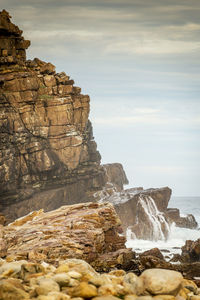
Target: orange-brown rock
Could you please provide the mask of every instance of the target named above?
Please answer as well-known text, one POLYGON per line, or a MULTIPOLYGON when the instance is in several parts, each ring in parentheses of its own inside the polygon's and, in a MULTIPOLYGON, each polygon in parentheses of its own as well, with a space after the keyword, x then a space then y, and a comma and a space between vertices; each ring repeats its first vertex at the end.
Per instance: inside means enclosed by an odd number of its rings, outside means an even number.
POLYGON ((22 36, 22 32, 17 26, 12 23, 11 24, 10 18, 11 18, 9 14, 6 10, 3 10, 0 14, 0 64, 9 64, 18 63, 22 64, 25 60, 26 58, 26 54, 25 49, 29 48, 30 42, 31 41, 25 40, 22 36))
POLYGON ((125 237, 119 234, 121 222, 114 209, 111 203, 106 203, 100 204, 90 203, 71 205, 73 206, 63 206, 56 210, 45 213, 41 210, 28 215, 4 227, 4 241, 7 246, 7 260, 22 259, 29 259, 30 261, 39 262, 44 261, 56 264, 60 261, 70 258, 79 258, 85 260, 98 270, 106 270, 112 267, 119 266, 127 266, 130 260, 134 257, 134 253, 129 249, 125 249, 125 237))
POLYGON ((81 89, 74 86, 74 81, 63 72, 56 73, 55 68, 51 63, 47 63, 37 59, 26 61, 25 49, 29 46, 29 42, 23 39, 21 30, 15 25, 11 23, 9 14, 4 10, 0 14, 0 192, 0 208, 9 222, 33 210, 37 210, 43 207, 47 210, 54 209, 64 204, 82 202, 91 200, 93 192, 102 188, 106 181, 105 170, 100 165, 100 155, 96 148, 96 144, 93 137, 91 122, 88 120, 90 96, 81 94, 81 89), (12 63, 7 62, 12 56, 12 63))

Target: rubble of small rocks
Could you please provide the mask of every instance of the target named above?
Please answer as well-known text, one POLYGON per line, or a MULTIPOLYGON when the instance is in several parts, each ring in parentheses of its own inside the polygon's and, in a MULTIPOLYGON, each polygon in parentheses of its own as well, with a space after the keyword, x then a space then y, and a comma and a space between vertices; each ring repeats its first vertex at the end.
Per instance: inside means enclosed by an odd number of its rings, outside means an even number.
POLYGON ((2 260, 0 263, 0 299, 5 300, 37 299, 40 300, 81 300, 85 299, 104 300, 117 300, 121 299, 130 300, 149 300, 153 299, 162 300, 200 300, 200 291, 194 282, 184 279, 180 273, 174 271, 158 269, 150 269, 143 272, 142 275, 138 276, 131 272, 127 273, 123 270, 114 270, 108 273, 97 273, 89 264, 82 260, 76 259, 68 259, 61 262, 56 266, 42 262, 40 263, 31 263, 25 260, 21 260, 13 262, 9 262, 2 260))

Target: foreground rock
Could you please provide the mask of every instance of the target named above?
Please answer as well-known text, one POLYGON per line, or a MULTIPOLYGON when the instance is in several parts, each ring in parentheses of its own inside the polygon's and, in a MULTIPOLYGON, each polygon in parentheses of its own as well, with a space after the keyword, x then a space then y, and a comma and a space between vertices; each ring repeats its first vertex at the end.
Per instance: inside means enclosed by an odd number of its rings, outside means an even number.
POLYGON ((116 270, 109 273, 99 274, 88 264, 85 261, 77 259, 66 259, 56 267, 50 264, 44 263, 32 263, 25 261, 21 261, 9 263, 5 261, 0 262, 0 299, 5 300, 35 299, 42 300, 65 300, 74 299, 114 300, 120 299, 131 300, 148 300, 155 299, 176 300, 184 299, 199 300, 199 291, 194 282, 183 279, 182 275, 177 272, 165 270, 147 270, 139 277, 131 272, 127 273, 122 270, 116 270))
MULTIPOLYGON (((41 210, 30 214, 29 215, 17 220, 4 228, 3 239, 5 245, 7 245, 7 260, 29 259, 30 261, 39 262, 43 261, 52 263, 56 266, 59 261, 69 258, 79 258, 84 259, 99 271, 108 270, 113 267, 120 267, 127 268, 134 257, 134 253, 129 249, 125 249, 125 237, 120 234, 121 230, 121 222, 114 209, 110 203, 105 203, 101 204, 95 203, 86 203, 69 206, 63 206, 56 210, 45 213, 41 210)), ((5 257, 5 250, 1 255, 5 257)))

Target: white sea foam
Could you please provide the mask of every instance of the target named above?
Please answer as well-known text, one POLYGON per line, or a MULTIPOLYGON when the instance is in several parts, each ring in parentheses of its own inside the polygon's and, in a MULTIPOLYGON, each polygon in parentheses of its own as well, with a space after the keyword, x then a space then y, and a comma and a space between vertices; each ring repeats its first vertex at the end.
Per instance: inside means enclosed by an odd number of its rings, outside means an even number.
MULTIPOLYGON (((169 235, 167 240, 161 240, 155 241, 143 240, 135 239, 133 234, 132 234, 130 229, 127 230, 127 238, 126 247, 131 248, 138 253, 151 249, 155 247, 159 248, 161 250, 167 250, 171 252, 166 255, 170 256, 174 253, 181 253, 181 248, 185 243, 186 240, 197 240, 200 236, 200 230, 196 229, 195 230, 184 228, 176 227, 175 224, 172 224, 169 235)), ((185 214, 190 213, 194 215, 200 227, 200 198, 198 198, 187 200, 185 196, 182 202, 180 197, 176 204, 176 199, 173 199, 171 207, 176 207, 180 209, 181 213, 185 214), (189 207, 188 205, 189 202, 189 207)))

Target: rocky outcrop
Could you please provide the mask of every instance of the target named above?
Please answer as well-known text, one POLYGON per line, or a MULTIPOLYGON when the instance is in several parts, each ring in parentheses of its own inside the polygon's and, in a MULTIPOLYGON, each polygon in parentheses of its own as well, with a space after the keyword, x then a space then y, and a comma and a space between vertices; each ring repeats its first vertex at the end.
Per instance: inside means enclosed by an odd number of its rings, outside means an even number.
POLYGON ((182 261, 187 262, 200 262, 200 239, 199 239, 195 241, 189 240, 187 240, 185 244, 182 248, 182 253, 181 257, 182 261))
MULTIPOLYGON (((125 248, 125 237, 121 234, 121 222, 114 209, 110 203, 105 203, 101 204, 95 203, 86 203, 84 204, 78 204, 70 206, 63 206, 56 210, 44 213, 43 210, 37 211, 19 219, 9 225, 4 227, 4 233, 3 240, 7 246, 7 251, 6 256, 7 260, 11 260, 28 259, 34 262, 39 262, 43 261, 53 263, 55 266, 60 261, 69 258, 73 258, 84 259, 92 265, 97 270, 103 271, 115 266, 120 266, 126 268, 135 254, 131 250, 125 248)), ((4 252, 1 256, 5 256, 4 252)))
POLYGON ((107 181, 115 185, 119 191, 123 190, 124 185, 125 185, 129 183, 125 172, 122 165, 119 163, 113 163, 111 164, 104 164, 103 166, 106 172, 107 177, 107 181))
POLYGON ((181 216, 180 213, 179 209, 175 208, 168 208, 166 214, 170 223, 174 222, 178 228, 179 227, 192 229, 196 229, 198 226, 198 224, 195 218, 192 214, 189 214, 185 216, 181 216))
POLYGON ((125 190, 118 192, 114 187, 113 191, 110 185, 99 197, 105 201, 110 201, 114 206, 121 220, 124 231, 125 233, 127 228, 129 228, 136 238, 143 239, 157 240, 162 239, 167 239, 169 232, 169 224, 167 218, 165 214, 166 210, 170 197, 171 193, 171 189, 167 187, 158 189, 152 189, 144 190, 141 188, 137 188, 125 190))
POLYGON ((38 59, 31 61, 26 59, 25 49, 31 44, 22 37, 22 32, 18 27, 11 23, 9 14, 4 10, 0 14, 0 153, 0 210, 10 221, 31 211, 43 207, 48 210, 56 208, 64 204, 77 203, 91 200, 94 192, 102 188, 107 180, 104 168, 100 166, 100 155, 96 148, 96 144, 94 140, 90 121, 88 120, 90 99, 88 95, 82 95, 79 87, 74 86, 74 81, 64 73, 56 73, 55 68, 51 63, 46 63, 38 59))

